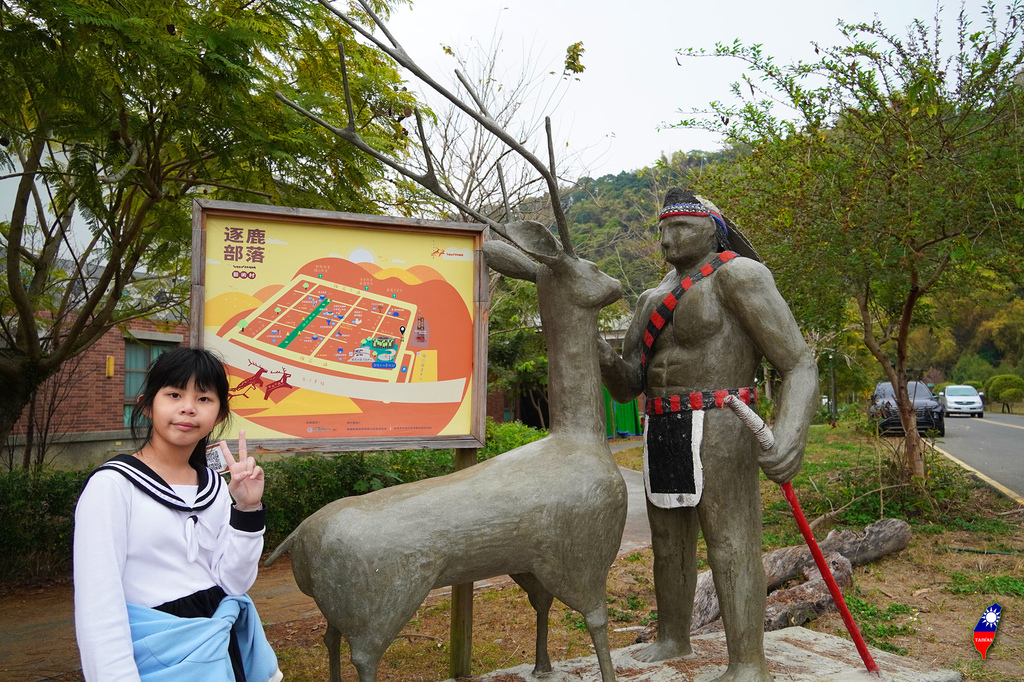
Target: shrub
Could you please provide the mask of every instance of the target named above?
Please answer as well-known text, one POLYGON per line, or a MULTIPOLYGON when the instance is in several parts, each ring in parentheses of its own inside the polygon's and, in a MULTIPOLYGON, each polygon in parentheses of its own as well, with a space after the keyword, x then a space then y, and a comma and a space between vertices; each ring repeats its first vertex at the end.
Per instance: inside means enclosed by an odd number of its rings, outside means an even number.
POLYGON ((70 565, 72 545, 74 508, 88 472, 45 469, 37 472, 17 471, 0 474, 0 550, 0 581, 17 577, 39 577, 54 573, 70 565))
POLYGON ((959 384, 952 382, 946 382, 939 384, 932 389, 937 396, 940 392, 944 392, 946 388, 951 385, 962 385, 971 386, 981 393, 984 389, 984 384, 980 381, 966 381, 959 384))
POLYGON ((481 460, 486 459, 537 440, 547 435, 547 431, 535 429, 517 421, 500 423, 495 422, 488 416, 486 426, 486 445, 479 454, 481 460))
POLYGON ((1012 388, 1004 389, 1000 394, 1000 402, 1008 405, 1012 403, 1016 403, 1024 401, 1024 388, 1018 388, 1012 388))
POLYGON ((812 424, 818 425, 830 423, 831 417, 831 413, 829 407, 827 406, 819 406, 812 419, 812 424))
POLYGON ((992 403, 1002 403, 1007 410, 1010 404, 1024 400, 1024 378, 1011 374, 993 376, 985 384, 985 401, 992 403))
MULTIPOLYGON (((421 480, 447 474, 453 471, 454 454, 452 450, 412 450, 330 455, 295 456, 266 463, 267 483, 264 500, 273 511, 269 514, 266 540, 268 548, 277 545, 304 519, 326 504, 344 497, 361 494, 393 485, 421 480)), ((477 455, 481 461, 543 437, 546 433, 516 422, 497 423, 488 418, 486 428, 486 446, 477 455)))
POLYGON ((379 466, 379 456, 353 453, 335 456, 314 455, 289 457, 264 463, 263 467, 266 473, 266 487, 263 499, 271 511, 268 515, 266 541, 268 546, 275 546, 305 518, 326 504, 340 498, 382 488, 400 481, 396 475, 379 466))
MULTIPOLYGON (((279 543, 303 520, 323 506, 335 500, 399 484, 452 473, 454 453, 449 449, 358 453, 301 455, 262 462, 267 477, 264 499, 269 508, 266 544, 268 549, 279 543)), ((71 562, 74 508, 89 471, 44 470, 40 472, 17 471, 0 475, 0 581, 18 577, 40 577, 66 570, 71 562)), ((500 424, 487 420, 487 444, 477 456, 483 460, 543 437, 546 433, 515 422, 500 424)))

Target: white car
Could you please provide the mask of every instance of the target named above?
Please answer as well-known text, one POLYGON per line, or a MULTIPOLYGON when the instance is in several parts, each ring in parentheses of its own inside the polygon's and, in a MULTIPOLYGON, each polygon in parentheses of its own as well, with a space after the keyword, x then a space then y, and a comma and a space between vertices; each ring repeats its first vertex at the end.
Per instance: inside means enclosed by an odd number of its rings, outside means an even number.
POLYGON ((944 407, 947 415, 963 414, 972 417, 984 418, 984 408, 982 398, 974 387, 966 385, 949 385, 939 395, 939 401, 944 407))

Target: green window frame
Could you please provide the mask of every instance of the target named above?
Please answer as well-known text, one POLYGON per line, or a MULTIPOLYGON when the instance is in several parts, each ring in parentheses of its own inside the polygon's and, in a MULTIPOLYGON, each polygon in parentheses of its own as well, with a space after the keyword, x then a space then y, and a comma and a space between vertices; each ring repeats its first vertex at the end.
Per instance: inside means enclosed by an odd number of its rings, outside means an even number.
POLYGON ((178 345, 158 342, 144 342, 125 339, 124 401, 123 412, 123 426, 128 429, 131 425, 131 418, 132 410, 137 398, 141 394, 149 367, 163 353, 176 347, 178 345))

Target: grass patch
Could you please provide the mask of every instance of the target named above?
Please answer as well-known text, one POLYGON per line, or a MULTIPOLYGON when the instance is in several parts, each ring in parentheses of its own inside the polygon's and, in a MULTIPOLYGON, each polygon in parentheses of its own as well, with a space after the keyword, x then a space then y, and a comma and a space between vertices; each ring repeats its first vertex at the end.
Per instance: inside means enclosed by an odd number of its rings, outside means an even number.
POLYGON ((847 596, 846 602, 867 643, 884 651, 900 655, 906 655, 909 651, 893 644, 889 640, 894 637, 901 637, 916 634, 917 630, 909 624, 905 623, 901 624, 894 622, 897 617, 915 613, 913 609, 901 604, 895 603, 883 608, 871 603, 853 596, 847 596))
MULTIPOLYGON (((983 489, 957 466, 934 451, 926 452, 927 478, 923 481, 904 482, 895 460, 897 453, 891 439, 865 437, 848 424, 841 424, 836 428, 811 428, 804 464, 793 485, 805 514, 811 520, 828 513, 836 513, 835 519, 820 530, 835 526, 859 529, 882 517, 901 518, 915 526, 915 532, 935 534, 945 531, 963 530, 995 536, 1011 534, 1017 527, 993 513, 1011 510, 1017 506, 1011 501, 996 497, 993 510, 978 504, 976 492, 983 489)), ((766 547, 774 546, 777 540, 789 543, 793 538, 791 514, 777 487, 762 477, 762 493, 765 512, 766 547)))
POLYGON ((994 669, 990 666, 986 665, 987 661, 979 659, 958 659, 954 661, 951 667, 959 672, 964 676, 965 680, 971 680, 977 682, 1020 682, 1021 677, 1017 674, 1007 674, 999 670, 994 669))
POLYGON ((624 449, 614 453, 615 460, 619 466, 636 471, 642 471, 643 453, 643 448, 642 443, 637 443, 637 446, 624 449))
POLYGON ((1024 597, 1024 579, 1013 576, 999 575, 988 575, 977 578, 973 578, 961 573, 950 573, 951 583, 945 588, 947 592, 954 594, 1010 595, 1024 597))

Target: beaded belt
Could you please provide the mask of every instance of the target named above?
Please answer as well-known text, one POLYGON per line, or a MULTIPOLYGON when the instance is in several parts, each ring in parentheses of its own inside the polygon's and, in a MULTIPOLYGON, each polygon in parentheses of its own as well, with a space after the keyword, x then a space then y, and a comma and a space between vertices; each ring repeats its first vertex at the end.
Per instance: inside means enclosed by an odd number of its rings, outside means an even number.
POLYGON ((695 410, 703 410, 723 407, 723 402, 727 395, 734 395, 747 405, 756 403, 757 399, 756 387, 744 387, 743 388, 696 392, 685 395, 677 395, 647 399, 646 404, 646 415, 663 414, 695 410))

